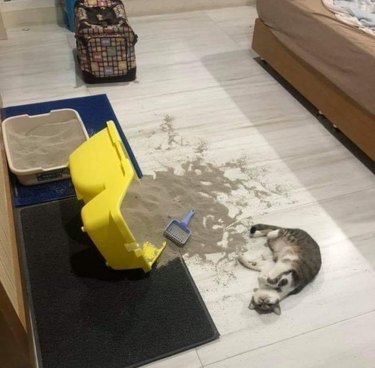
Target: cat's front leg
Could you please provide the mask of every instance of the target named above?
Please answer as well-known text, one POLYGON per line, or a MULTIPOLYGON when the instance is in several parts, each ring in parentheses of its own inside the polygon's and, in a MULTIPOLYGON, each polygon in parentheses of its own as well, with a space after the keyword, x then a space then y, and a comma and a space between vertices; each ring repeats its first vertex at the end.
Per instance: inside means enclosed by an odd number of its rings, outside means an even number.
POLYGON ((276 289, 286 286, 291 283, 292 279, 292 274, 291 274, 293 270, 292 266, 288 263, 283 262, 279 261, 281 262, 276 262, 274 266, 267 272, 266 282, 268 286, 273 288, 276 289))

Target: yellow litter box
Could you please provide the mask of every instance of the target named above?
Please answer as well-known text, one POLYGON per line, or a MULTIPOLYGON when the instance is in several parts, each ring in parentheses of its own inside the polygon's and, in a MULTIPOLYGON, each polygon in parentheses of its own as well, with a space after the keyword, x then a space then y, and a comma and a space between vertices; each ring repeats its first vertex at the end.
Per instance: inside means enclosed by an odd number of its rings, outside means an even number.
POLYGON ((83 229, 90 237, 106 261, 108 266, 116 270, 132 269, 141 268, 146 272, 150 271, 153 264, 165 247, 165 242, 158 247, 148 242, 138 244, 127 224, 121 212, 121 204, 131 183, 135 178, 134 170, 115 125, 113 121, 109 121, 106 128, 94 135, 81 145, 70 155, 69 164, 71 178, 74 185, 77 197, 85 203, 81 213, 83 224, 83 229))

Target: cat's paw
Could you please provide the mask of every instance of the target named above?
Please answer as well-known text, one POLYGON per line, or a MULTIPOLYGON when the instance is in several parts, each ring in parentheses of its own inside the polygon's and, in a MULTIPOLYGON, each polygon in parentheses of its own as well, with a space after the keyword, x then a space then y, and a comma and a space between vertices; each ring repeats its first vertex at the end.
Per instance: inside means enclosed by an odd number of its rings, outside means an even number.
POLYGON ((250 259, 242 255, 243 256, 239 256, 238 259, 239 263, 246 267, 247 268, 252 269, 258 271, 259 269, 259 265, 257 261, 253 260, 250 259))
POLYGON ((252 226, 250 229, 249 234, 251 238, 265 237, 264 236, 266 235, 260 231, 258 229, 257 231, 255 226, 252 226))
POLYGON ((288 280, 282 275, 279 276, 275 278, 273 278, 267 277, 266 284, 270 287, 277 289, 281 288, 287 285, 288 284, 288 280))
POLYGON ((272 278, 268 277, 266 281, 268 285, 268 286, 273 287, 278 287, 278 283, 280 282, 280 278, 282 277, 279 276, 275 278, 272 278))

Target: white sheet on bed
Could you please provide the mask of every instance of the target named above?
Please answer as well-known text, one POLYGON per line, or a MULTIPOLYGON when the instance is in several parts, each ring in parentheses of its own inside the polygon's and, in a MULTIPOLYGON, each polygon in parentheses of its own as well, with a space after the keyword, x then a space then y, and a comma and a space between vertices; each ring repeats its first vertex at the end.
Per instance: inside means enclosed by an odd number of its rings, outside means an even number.
POLYGON ((331 11, 332 11, 339 20, 358 28, 366 32, 375 36, 375 0, 322 0, 323 4, 331 11))

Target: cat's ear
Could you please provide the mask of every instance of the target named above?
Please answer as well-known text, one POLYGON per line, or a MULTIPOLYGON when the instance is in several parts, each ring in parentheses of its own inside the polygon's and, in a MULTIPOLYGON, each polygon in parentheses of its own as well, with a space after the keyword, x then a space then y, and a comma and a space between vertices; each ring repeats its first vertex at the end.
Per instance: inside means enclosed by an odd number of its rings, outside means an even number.
POLYGON ((248 307, 250 310, 254 310, 256 306, 255 305, 254 300, 253 296, 248 307))
POLYGON ((281 309, 278 301, 274 306, 273 308, 273 312, 278 315, 281 315, 281 309))

